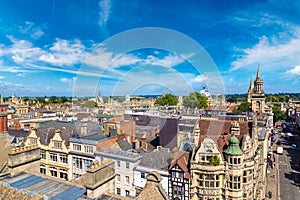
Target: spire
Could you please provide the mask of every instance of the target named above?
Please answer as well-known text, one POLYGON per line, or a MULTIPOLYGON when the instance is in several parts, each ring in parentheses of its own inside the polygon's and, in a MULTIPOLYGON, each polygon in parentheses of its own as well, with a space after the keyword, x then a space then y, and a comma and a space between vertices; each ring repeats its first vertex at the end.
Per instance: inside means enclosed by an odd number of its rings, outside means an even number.
POLYGON ((249 90, 251 90, 252 91, 254 87, 254 82, 252 77, 251 75, 250 84, 249 90))
POLYGON ((261 78, 260 71, 260 67, 258 65, 257 75, 256 76, 256 80, 260 80, 261 78))
POLYGON ((98 86, 98 97, 101 97, 101 88, 102 87, 98 86))

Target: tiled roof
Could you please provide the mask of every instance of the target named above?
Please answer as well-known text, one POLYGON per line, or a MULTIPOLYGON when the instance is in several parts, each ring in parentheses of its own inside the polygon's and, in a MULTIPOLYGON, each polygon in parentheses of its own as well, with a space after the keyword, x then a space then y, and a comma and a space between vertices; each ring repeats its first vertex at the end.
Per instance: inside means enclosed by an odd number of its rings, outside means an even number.
POLYGON ((185 151, 178 151, 173 154, 173 159, 171 164, 169 168, 169 169, 173 168, 176 164, 184 171, 184 178, 188 179, 190 178, 189 167, 189 159, 190 153, 185 151))
MULTIPOLYGON (((203 140, 206 136, 207 136, 215 140, 218 144, 220 150, 223 151, 229 144, 229 139, 231 136, 230 132, 230 128, 231 124, 234 121, 224 120, 204 119, 200 119, 199 121, 200 135, 199 139, 199 143, 200 145, 203 140)), ((238 122, 240 127, 240 135, 235 136, 239 139, 240 139, 245 135, 249 133, 249 126, 248 122, 238 122)))
POLYGON ((96 148, 97 151, 103 151, 111 148, 116 149, 120 149, 120 148, 117 144, 117 142, 116 144, 118 138, 117 137, 116 135, 115 137, 111 137, 111 138, 104 139, 100 141, 99 142, 96 148))

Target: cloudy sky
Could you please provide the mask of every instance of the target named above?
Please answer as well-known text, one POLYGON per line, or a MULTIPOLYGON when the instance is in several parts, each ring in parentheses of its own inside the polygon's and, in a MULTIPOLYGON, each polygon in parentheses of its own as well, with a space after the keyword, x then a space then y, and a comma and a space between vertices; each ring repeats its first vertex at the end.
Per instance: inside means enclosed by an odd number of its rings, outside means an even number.
POLYGON ((213 93, 246 93, 251 76, 255 77, 258 64, 260 67, 266 93, 290 92, 300 92, 300 1, 283 1, 279 0, 259 1, 217 0, 206 1, 132 0, 128 1, 114 0, 56 0, 29 0, 25 1, 9 0, 1 0, 0 8, 0 93, 7 97, 14 93, 18 96, 42 96, 46 95, 91 96, 97 94, 99 85, 103 95, 150 94, 172 93, 185 95, 194 90, 199 91, 205 85, 213 93))

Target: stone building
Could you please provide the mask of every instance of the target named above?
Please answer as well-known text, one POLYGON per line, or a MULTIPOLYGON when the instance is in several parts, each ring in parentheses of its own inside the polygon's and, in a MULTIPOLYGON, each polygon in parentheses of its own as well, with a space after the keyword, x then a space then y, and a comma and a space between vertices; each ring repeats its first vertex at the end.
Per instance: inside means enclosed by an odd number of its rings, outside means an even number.
POLYGON ((40 127, 40 128, 31 130, 25 142, 25 146, 37 145, 41 148, 40 153, 41 160, 40 161, 40 173, 49 176, 66 180, 70 180, 69 163, 70 162, 69 155, 69 139, 71 136, 71 132, 66 129, 57 129, 40 127))
POLYGON ((213 120, 200 120, 200 135, 198 145, 193 153, 191 161, 191 174, 190 199, 211 200, 222 200, 241 199, 245 200, 260 199, 264 199, 265 195, 266 177, 266 163, 268 143, 268 137, 270 130, 264 126, 265 122, 263 123, 258 121, 255 115, 252 120, 245 122, 213 120))
POLYGON ((101 152, 99 151, 95 151, 96 159, 97 160, 101 162, 107 160, 111 160, 115 162, 115 193, 124 197, 135 197, 136 195, 136 190, 134 186, 134 173, 133 171, 136 167, 142 156, 137 153, 126 151, 111 149, 106 150, 101 152))
POLYGON ((261 77, 260 71, 260 67, 258 67, 256 78, 254 82, 252 81, 252 77, 250 83, 250 84, 247 95, 247 100, 250 104, 251 103, 252 112, 255 112, 260 114, 265 112, 265 96, 263 88, 263 81, 261 77))

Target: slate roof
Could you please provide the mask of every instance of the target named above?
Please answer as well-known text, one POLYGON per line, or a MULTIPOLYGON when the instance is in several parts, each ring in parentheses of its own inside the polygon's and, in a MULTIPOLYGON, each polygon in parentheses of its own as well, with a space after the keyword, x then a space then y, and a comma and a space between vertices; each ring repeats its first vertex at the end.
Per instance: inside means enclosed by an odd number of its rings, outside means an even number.
POLYGON ((8 129, 8 134, 11 136, 15 137, 19 137, 26 138, 28 136, 29 132, 30 131, 26 131, 22 129, 18 130, 14 129, 8 129))
MULTIPOLYGON (((37 127, 36 133, 37 135, 40 139, 41 144, 46 145, 48 145, 51 139, 55 134, 56 128, 44 127, 39 127, 38 129, 37 127)), ((62 140, 64 140, 66 145, 68 146, 69 144, 69 139, 72 137, 77 137, 78 135, 76 129, 60 129, 61 133, 60 135, 61 135, 62 140)))
POLYGON ((141 160, 139 165, 155 169, 163 169, 167 170, 172 160, 172 153, 167 150, 163 148, 164 149, 162 149, 158 151, 156 150, 152 152, 148 153, 144 153, 141 160))
POLYGON ((122 140, 118 140, 117 143, 121 149, 122 150, 126 151, 131 149, 131 144, 125 139, 120 139, 122 140))

